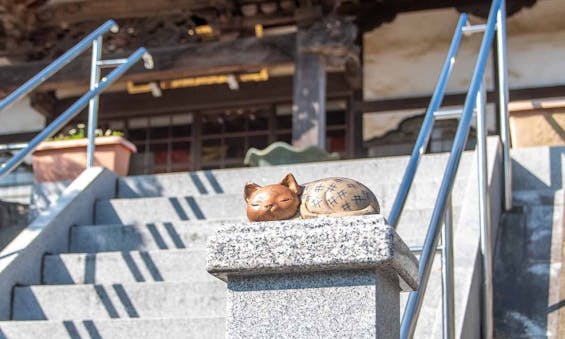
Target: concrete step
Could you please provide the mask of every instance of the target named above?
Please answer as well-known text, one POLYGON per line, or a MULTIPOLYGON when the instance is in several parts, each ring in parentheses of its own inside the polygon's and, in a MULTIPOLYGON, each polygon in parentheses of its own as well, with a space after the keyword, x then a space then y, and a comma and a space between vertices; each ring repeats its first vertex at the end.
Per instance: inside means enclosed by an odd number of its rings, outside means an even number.
POLYGON ((43 284, 103 284, 145 282, 181 282, 218 280, 205 270, 207 250, 155 250, 152 251, 112 252, 84 254, 70 254, 48 255, 44 257, 43 270, 43 284))
POLYGON ((219 280, 203 282, 183 282, 175 283, 169 282, 147 283, 120 283, 109 285, 46 285, 15 287, 13 291, 13 320, 81 320, 123 318, 186 318, 223 317, 225 310, 225 299, 226 287, 225 283, 219 280))
MULTIPOLYGON (((248 180, 263 185, 278 182, 288 173, 292 172, 300 184, 326 177, 342 176, 357 179, 369 187, 373 188, 383 183, 398 185, 401 181, 408 161, 408 156, 336 161, 331 162, 299 164, 264 167, 230 169, 140 176, 119 178, 118 193, 119 198, 200 195, 209 195, 230 193, 241 195, 242 188, 248 180)), ((416 180, 432 180, 436 177, 435 173, 443 173, 447 158, 447 154, 432 154, 423 157, 416 180)), ((462 172, 469 168, 473 160, 471 153, 466 152, 462 159, 461 166, 462 172)))
POLYGON ((142 339, 167 338, 171 339, 178 338, 225 338, 225 318, 215 318, 199 318, 195 319, 179 318, 157 319, 135 319, 89 320, 75 321, 71 320, 59 321, 10 321, 0 322, 0 338, 19 339, 88 338, 98 339, 103 338, 131 338, 142 339))
MULTIPOLYGON (((71 228, 70 252, 77 253, 90 253, 114 251, 131 251, 140 250, 144 251, 170 249, 205 249, 207 240, 222 224, 231 221, 209 221, 157 222, 145 224, 137 224, 125 225, 119 224, 76 226, 71 228)), ((411 209, 407 208, 404 211, 399 223, 397 230, 401 237, 410 245, 421 245, 429 225, 432 209, 411 209)), ((458 218, 460 206, 454 206, 454 217, 458 218)))
MULTIPOLYGON (((246 219, 245 204, 241 191, 237 194, 222 194, 206 196, 188 196, 101 200, 96 203, 95 224, 128 224, 156 222, 173 222, 195 220, 246 219)), ((427 182, 415 182, 409 195, 406 204, 407 208, 420 209, 433 207, 440 185, 440 181, 429 181, 427 182)), ((385 215, 387 215, 393 203, 397 193, 398 185, 382 184, 372 188, 380 204, 385 215)), ((454 188, 453 201, 461 201, 464 194, 466 181, 464 177, 458 179, 454 188)))
POLYGON ((513 200, 513 204, 517 206, 532 205, 562 205, 564 202, 564 193, 563 189, 555 189, 547 188, 549 189, 529 190, 523 190, 519 191, 515 190, 512 193, 513 200))
POLYGON ((538 190, 557 190, 563 188, 563 179, 565 176, 565 146, 548 147, 537 147, 517 148, 511 149, 510 154, 512 159, 513 191, 538 190))
POLYGON ((189 249, 194 248, 205 249, 208 237, 213 234, 222 222, 194 222, 154 223, 130 225, 113 224, 109 225, 89 225, 72 227, 70 233, 70 252, 77 253, 89 253, 113 251, 124 251, 170 249, 189 249))

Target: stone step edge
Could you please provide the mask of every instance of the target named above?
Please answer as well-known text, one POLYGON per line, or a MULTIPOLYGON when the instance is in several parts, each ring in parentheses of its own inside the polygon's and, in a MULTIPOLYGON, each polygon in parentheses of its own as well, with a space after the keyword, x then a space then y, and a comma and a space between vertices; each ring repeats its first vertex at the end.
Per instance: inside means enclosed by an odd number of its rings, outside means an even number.
POLYGON ((57 253, 53 253, 45 254, 43 260, 47 257, 64 256, 69 256, 67 257, 75 256, 79 256, 90 255, 95 254, 97 258, 105 256, 119 255, 123 253, 136 253, 134 252, 142 253, 146 253, 153 254, 158 253, 163 251, 172 252, 189 252, 195 254, 201 253, 205 253, 208 251, 204 248, 172 248, 167 250, 159 249, 144 250, 124 251, 111 251, 91 253, 83 252, 79 253, 73 252, 57 253))
MULTIPOLYGON (((136 282, 114 283, 90 284, 62 284, 46 285, 42 284, 30 285, 20 285, 14 286, 13 290, 14 292, 18 289, 34 288, 34 289, 38 288, 63 289, 79 289, 90 288, 96 286, 100 286, 106 288, 111 287, 115 285, 120 285, 124 288, 145 286, 148 288, 152 287, 148 285, 180 285, 203 284, 203 285, 210 284, 215 284, 215 280, 210 281, 206 281, 174 282, 155 282, 151 281, 145 282, 136 282)), ((220 285, 222 281, 217 280, 218 285, 220 285)))
MULTIPOLYGON (((207 320, 225 320, 225 317, 214 317, 198 316, 194 316, 189 318, 173 317, 154 317, 132 318, 126 318, 96 319, 98 318, 90 319, 83 319, 77 321, 90 320, 98 322, 119 322, 123 321, 134 322, 142 322, 148 320, 170 320, 174 321, 207 320)), ((9 325, 14 324, 23 325, 46 324, 53 323, 51 324, 63 323, 67 320, 0 320, 0 330, 3 325, 9 325)), ((78 320, 68 320, 71 321, 76 321, 78 320)))

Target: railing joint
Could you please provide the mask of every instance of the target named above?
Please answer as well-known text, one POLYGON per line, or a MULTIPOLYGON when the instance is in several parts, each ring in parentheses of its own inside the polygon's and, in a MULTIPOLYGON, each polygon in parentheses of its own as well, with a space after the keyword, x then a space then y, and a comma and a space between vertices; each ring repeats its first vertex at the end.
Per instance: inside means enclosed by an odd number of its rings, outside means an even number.
POLYGON ((465 35, 468 36, 472 35, 476 33, 483 33, 486 31, 487 27, 487 25, 486 24, 482 24, 472 25, 468 24, 468 25, 463 27, 462 30, 465 35))
POLYGON ((100 60, 96 62, 96 65, 100 68, 109 68, 116 67, 123 64, 127 62, 127 58, 122 58, 120 59, 114 59, 100 60))

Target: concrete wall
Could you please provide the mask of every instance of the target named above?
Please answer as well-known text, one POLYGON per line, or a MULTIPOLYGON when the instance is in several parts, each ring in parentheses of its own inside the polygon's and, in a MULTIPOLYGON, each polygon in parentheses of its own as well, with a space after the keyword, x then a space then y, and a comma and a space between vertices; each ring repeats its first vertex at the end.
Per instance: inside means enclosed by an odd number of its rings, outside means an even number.
POLYGON ((45 117, 31 107, 29 98, 26 97, 8 109, 2 112, 0 119, 0 135, 17 133, 38 131, 44 128, 46 122, 45 117))
POLYGON ((111 198, 115 196, 116 180, 116 174, 101 167, 94 167, 83 172, 63 193, 60 199, 49 210, 42 213, 0 252, 0 320, 6 320, 10 318, 10 307, 12 287, 16 285, 31 285, 41 283, 41 274, 42 256, 46 253, 59 253, 68 250, 69 228, 74 225, 84 225, 93 224, 94 214, 94 204, 97 199, 111 198), (76 213, 77 209, 83 213, 76 213))

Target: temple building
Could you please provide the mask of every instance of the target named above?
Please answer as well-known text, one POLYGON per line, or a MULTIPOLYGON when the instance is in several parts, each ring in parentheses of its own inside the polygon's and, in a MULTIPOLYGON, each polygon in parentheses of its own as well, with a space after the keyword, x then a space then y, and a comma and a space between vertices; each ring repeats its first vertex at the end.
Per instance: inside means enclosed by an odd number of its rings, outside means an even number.
MULTIPOLYGON (((318 145, 329 152, 337 152, 342 159, 410 153, 448 48, 459 14, 464 11, 472 13, 471 24, 485 22, 490 1, 459 0, 345 1, 206 1, 184 0, 154 1, 102 0, 95 1, 8 0, 0 4, 0 95, 6 95, 108 19, 115 19, 120 26, 119 32, 104 37, 103 57, 120 58, 141 46, 149 48, 156 66, 150 71, 138 64, 100 97, 99 127, 118 130, 138 148, 130 167, 130 174, 156 173, 244 166, 244 157, 249 147, 264 148, 278 140, 298 146, 318 145)), ((558 0, 508 0, 508 44, 510 100, 514 102, 553 100, 565 96, 565 24, 565 3, 558 0)), ((85 53, 22 101, 0 115, 0 145, 25 143, 87 91, 89 84, 90 56, 85 53)), ((462 105, 480 42, 479 34, 465 37, 444 102, 445 107, 462 105)), ((431 152, 449 149, 455 124, 445 120, 435 130, 429 147, 431 152)), ((494 111, 495 101, 492 64, 487 72, 489 110, 494 111)), ((88 115, 84 112, 66 128, 86 122, 88 115)), ((495 131, 499 125, 491 113, 490 130, 495 131)))

